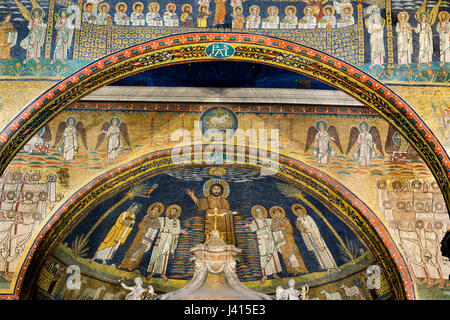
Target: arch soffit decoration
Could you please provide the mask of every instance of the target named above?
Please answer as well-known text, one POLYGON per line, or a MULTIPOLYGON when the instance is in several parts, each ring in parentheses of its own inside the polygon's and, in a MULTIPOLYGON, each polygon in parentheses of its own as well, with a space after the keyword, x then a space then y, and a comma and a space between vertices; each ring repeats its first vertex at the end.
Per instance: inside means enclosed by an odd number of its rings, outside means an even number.
MULTIPOLYGON (((150 176, 182 168, 199 165, 188 162, 174 163, 171 158, 172 148, 147 154, 108 171, 88 183, 66 200, 49 218, 33 242, 29 247, 16 280, 14 295, 6 295, 1 298, 12 299, 26 297, 36 279, 45 259, 60 242, 75 224, 87 214, 92 207, 113 194, 129 187, 133 184, 150 176)), ((279 168, 276 177, 293 184, 300 189, 305 189, 317 195, 330 205, 332 210, 336 212, 348 222, 354 231, 359 231, 359 236, 364 237, 364 242, 370 246, 369 250, 378 258, 381 268, 387 279, 392 279, 391 284, 395 299, 415 299, 415 291, 412 279, 404 259, 383 223, 365 204, 350 191, 338 182, 326 174, 299 161, 283 155, 279 155, 279 168)), ((256 155, 259 150, 247 147, 242 147, 235 149, 235 155, 243 154, 256 155)), ((208 145, 203 145, 201 149, 196 145, 191 147, 191 156, 205 149, 208 145)), ((248 165, 240 165, 245 168, 260 169, 260 165, 248 165)))
POLYGON ((91 64, 64 80, 47 91, 23 110, 13 120, 0 134, 0 173, 2 173, 10 161, 21 148, 39 129, 43 124, 49 121, 57 114, 72 103, 95 90, 126 76, 154 68, 176 64, 217 60, 206 55, 205 48, 210 44, 216 42, 228 43, 234 47, 236 53, 227 60, 244 61, 265 64, 290 70, 316 79, 343 91, 362 103, 378 112, 383 118, 396 127, 419 153, 432 172, 443 193, 447 207, 450 208, 450 159, 436 137, 410 106, 388 88, 365 73, 340 60, 304 46, 276 38, 250 34, 229 32, 231 33, 191 33, 169 36, 138 45, 105 57, 91 64))

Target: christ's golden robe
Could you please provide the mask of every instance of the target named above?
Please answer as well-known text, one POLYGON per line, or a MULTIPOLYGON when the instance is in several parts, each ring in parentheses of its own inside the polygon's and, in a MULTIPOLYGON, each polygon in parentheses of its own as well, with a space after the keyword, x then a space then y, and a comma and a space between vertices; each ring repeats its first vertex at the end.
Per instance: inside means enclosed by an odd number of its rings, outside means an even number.
MULTIPOLYGON (((214 209, 217 208, 217 212, 220 213, 230 212, 230 207, 228 202, 225 198, 221 196, 217 197, 212 196, 208 196, 207 198, 198 199, 196 205, 198 210, 205 210, 205 236, 208 237, 210 233, 214 228, 215 217, 210 215, 214 213, 214 209)), ((221 234, 223 241, 228 244, 235 245, 234 227, 233 216, 230 214, 223 216, 217 216, 217 228, 221 234)))

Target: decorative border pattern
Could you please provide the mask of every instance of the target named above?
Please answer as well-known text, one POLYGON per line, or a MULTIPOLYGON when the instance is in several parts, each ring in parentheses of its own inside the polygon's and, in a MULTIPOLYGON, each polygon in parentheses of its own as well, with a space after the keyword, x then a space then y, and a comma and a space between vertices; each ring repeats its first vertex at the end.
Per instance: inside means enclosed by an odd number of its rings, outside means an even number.
MULTIPOLYGON (((263 105, 251 105, 226 103, 220 103, 221 106, 225 106, 237 113, 256 113, 283 114, 322 115, 375 116, 379 117, 379 114, 369 108, 354 106, 338 106, 340 107, 324 106, 296 105, 277 104, 263 105)), ((118 111, 125 112, 129 111, 136 112, 186 112, 201 113, 213 106, 217 106, 219 104, 209 102, 200 104, 180 103, 159 103, 145 102, 141 103, 111 102, 111 103, 83 101, 84 102, 75 102, 66 108, 67 111, 118 111)))
MULTIPOLYGON (((359 231, 359 235, 378 259, 383 273, 390 281, 393 292, 397 299, 416 299, 412 280, 403 258, 386 228, 375 214, 360 200, 352 193, 338 182, 329 176, 295 159, 279 155, 280 169, 277 174, 281 178, 292 182, 300 188, 307 189, 325 200, 354 227, 354 231, 359 231)), ((189 164, 174 164, 171 159, 172 148, 147 154, 107 172, 93 180, 80 189, 57 210, 42 229, 31 246, 17 278, 14 295, 0 297, 8 299, 15 299, 21 296, 26 296, 46 257, 58 244, 61 240, 61 236, 81 219, 86 210, 106 195, 128 187, 133 183, 154 174, 188 166, 189 164)), ((258 153, 257 149, 238 146, 235 154, 244 154, 249 157, 256 157, 258 153)), ((195 145, 190 148, 195 160, 195 153, 203 151, 206 145, 195 145)))
POLYGON ((372 108, 404 135, 409 142, 419 153, 430 169, 443 192, 446 203, 450 209, 450 159, 436 137, 410 106, 388 88, 360 70, 322 52, 291 42, 267 36, 238 33, 211 33, 192 33, 169 36, 127 49, 105 57, 91 64, 57 84, 24 109, 0 134, 0 172, 4 171, 9 162, 22 147, 42 126, 70 104, 100 87, 132 74, 159 67, 182 63, 203 62, 213 60, 205 54, 206 46, 214 42, 225 42, 235 47, 235 55, 227 59, 235 61, 245 61, 266 64, 296 72, 326 83, 349 94, 362 103, 372 108))

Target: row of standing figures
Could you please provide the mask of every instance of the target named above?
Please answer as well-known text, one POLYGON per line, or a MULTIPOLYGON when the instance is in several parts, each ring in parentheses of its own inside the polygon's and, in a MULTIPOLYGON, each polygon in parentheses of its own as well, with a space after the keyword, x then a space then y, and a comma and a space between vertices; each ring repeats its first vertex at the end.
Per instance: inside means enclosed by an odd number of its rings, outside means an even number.
MULTIPOLYGON (((395 28, 397 35, 397 63, 399 68, 404 65, 410 67, 414 51, 412 31, 418 34, 418 68, 425 64, 431 67, 434 49, 432 28, 438 16, 439 20, 435 30, 439 33, 440 63, 441 67, 450 61, 450 44, 449 13, 445 11, 437 12, 439 2, 431 12, 423 10, 416 13, 417 25, 413 28, 409 22, 409 13, 403 12, 398 13, 398 22, 395 28)), ((236 5, 233 23, 233 28, 247 28, 252 29, 261 27, 269 29, 278 29, 278 24, 284 28, 291 29, 295 28, 312 29, 319 27, 347 26, 354 24, 351 5, 346 5, 339 9, 343 16, 338 20, 332 15, 334 7, 327 6, 323 8, 323 15, 318 22, 311 5, 305 8, 305 16, 299 21, 295 14, 295 7, 291 6, 286 7, 286 17, 280 21, 277 8, 273 6, 268 9, 269 14, 267 18, 261 19, 259 15, 259 7, 253 5, 250 9, 251 16, 245 17, 241 14, 242 7, 236 5)), ((26 52, 25 64, 31 59, 38 63, 41 56, 41 51, 44 44, 47 25, 43 19, 45 13, 41 7, 35 7, 29 13, 25 7, 18 7, 28 22, 29 35, 19 44, 26 52)), ((370 36, 370 66, 380 65, 384 69, 386 55, 385 44, 385 19, 382 18, 380 8, 371 5, 366 11, 365 25, 370 36)), ((55 16, 56 42, 51 64, 60 59, 64 64, 68 57, 68 53, 72 45, 73 35, 75 27, 74 22, 75 14, 68 15, 68 8, 63 8, 55 16)), ((156 19, 160 15, 155 11, 160 6, 155 2, 150 4, 151 11, 145 16, 140 12, 138 16, 133 11, 133 24, 143 25, 148 24, 160 26, 178 26, 178 17, 174 11, 176 7, 173 3, 167 5, 167 10, 163 18, 156 19)), ((8 14, 0 26, 0 59, 10 59, 10 49, 17 43, 17 31, 11 22, 12 15, 8 14)), ((110 6, 106 3, 101 4, 99 9, 103 12, 97 16, 92 10, 93 3, 87 2, 82 18, 88 23, 95 23, 100 16, 103 20, 108 13, 104 11, 110 6)), ((122 11, 126 10, 126 4, 122 2, 117 5, 117 12, 114 20, 126 25, 122 20, 130 22, 128 16, 122 11)), ((194 21, 188 5, 184 5, 184 11, 181 17, 183 25, 189 24, 193 26, 194 21)), ((209 12, 205 5, 197 18, 197 26, 205 27, 209 12)), ((135 10, 143 10, 143 5, 139 2, 134 5, 135 10)), ((225 18, 215 18, 220 22, 225 18)))

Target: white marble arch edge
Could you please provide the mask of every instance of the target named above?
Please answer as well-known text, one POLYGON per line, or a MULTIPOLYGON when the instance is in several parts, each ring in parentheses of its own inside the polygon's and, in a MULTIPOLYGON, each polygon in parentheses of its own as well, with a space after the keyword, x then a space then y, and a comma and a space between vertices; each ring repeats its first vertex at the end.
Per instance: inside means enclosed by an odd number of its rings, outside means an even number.
POLYGON ((227 88, 205 87, 157 87, 123 86, 105 86, 88 95, 80 100, 82 102, 90 101, 95 102, 139 102, 143 103, 147 102, 194 103, 253 103, 276 104, 284 104, 307 105, 336 107, 337 106, 364 107, 363 104, 341 91, 335 90, 307 89, 260 88, 227 88))

